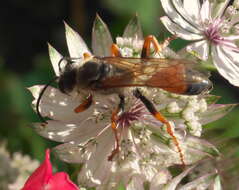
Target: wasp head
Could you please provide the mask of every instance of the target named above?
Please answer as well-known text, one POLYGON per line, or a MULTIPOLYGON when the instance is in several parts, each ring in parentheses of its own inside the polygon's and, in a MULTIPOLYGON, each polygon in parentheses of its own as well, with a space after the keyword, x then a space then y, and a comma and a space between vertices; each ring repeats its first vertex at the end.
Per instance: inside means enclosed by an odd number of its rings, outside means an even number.
POLYGON ((77 75, 77 69, 72 67, 71 65, 67 65, 65 68, 64 72, 62 72, 59 78, 58 83, 59 90, 63 93, 69 93, 73 90, 76 85, 77 81, 76 79, 77 75))

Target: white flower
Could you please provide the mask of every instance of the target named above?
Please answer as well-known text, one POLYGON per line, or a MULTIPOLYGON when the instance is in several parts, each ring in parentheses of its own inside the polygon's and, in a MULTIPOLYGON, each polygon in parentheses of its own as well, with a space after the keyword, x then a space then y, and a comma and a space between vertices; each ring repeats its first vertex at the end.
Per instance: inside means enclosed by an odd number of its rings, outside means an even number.
POLYGON ((24 186, 25 183, 28 178, 36 168, 38 168, 40 164, 39 161, 35 160, 33 160, 27 155, 22 155, 21 153, 17 152, 15 154, 14 152, 11 162, 11 167, 17 169, 18 173, 19 173, 17 179, 12 183, 8 185, 9 190, 20 190, 20 188, 24 186))
POLYGON ((161 20, 165 26, 171 33, 176 34, 181 38, 186 40, 195 41, 191 45, 187 46, 187 50, 203 60, 211 58, 215 66, 221 75, 225 78, 232 84, 239 87, 239 48, 237 42, 239 38, 238 25, 239 17, 239 13, 236 6, 228 6, 229 0, 225 0, 220 3, 216 1, 203 0, 201 4, 199 0, 161 0, 162 5, 167 16, 161 17, 161 20))
POLYGON ((20 189, 25 183, 25 182, 32 172, 39 166, 39 162, 37 160, 33 160, 27 155, 23 155, 19 152, 15 152, 12 157, 6 148, 5 143, 0 142, 0 169, 1 167, 0 174, 0 189, 9 190, 20 190, 20 189))
MULTIPOLYGON (((177 176, 170 180, 167 184, 160 188, 160 189, 165 190, 193 190, 191 189, 200 190, 208 190, 209 188, 213 190, 221 190, 222 188, 219 175, 218 176, 217 171, 211 171, 210 173, 206 173, 204 170, 204 174, 201 176, 199 178, 196 170, 195 173, 196 174, 191 174, 192 175, 197 175, 197 178, 194 177, 194 180, 183 185, 180 185, 181 180, 186 176, 190 175, 190 174, 194 172, 193 170, 196 166, 196 165, 193 166, 187 169, 177 176)), ((198 166, 199 168, 200 166, 200 165, 198 166)))
MULTIPOLYGON (((179 153, 165 127, 150 114, 142 103, 131 94, 131 88, 125 89, 126 96, 124 112, 120 114, 117 120, 117 128, 119 135, 119 139, 120 151, 113 154, 112 161, 108 159, 115 147, 115 136, 111 127, 111 119, 112 113, 120 102, 117 94, 113 94, 103 95, 96 92, 92 92, 93 98, 92 106, 83 112, 75 114, 74 109, 83 101, 86 96, 85 92, 82 91, 68 95, 61 92, 56 88, 49 86, 42 97, 40 105, 40 111, 42 116, 50 118, 47 122, 47 124, 35 123, 34 128, 41 135, 52 140, 64 143, 54 148, 61 160, 71 163, 82 163, 82 168, 78 176, 78 180, 81 186, 90 187, 96 187, 97 190, 110 189, 115 189, 121 182, 125 185, 127 190, 142 189, 145 183, 150 183, 152 190, 157 189, 164 183, 171 179, 169 172, 167 167, 177 164, 182 164, 179 153)), ((198 97, 182 96, 173 94, 154 88, 141 88, 142 93, 152 101, 158 110, 169 119, 173 127, 174 134, 178 140, 186 164, 192 164, 207 156, 219 156, 218 152, 213 145, 198 138, 191 135, 201 136, 201 120, 204 124, 222 117, 235 105, 226 106, 224 105, 215 107, 215 97, 208 95, 200 98, 198 97), (192 122, 195 127, 189 130, 193 134, 185 136, 184 132, 188 129, 188 121, 192 122), (182 116, 185 109, 189 112, 186 117, 182 116), (200 123, 200 125, 195 125, 194 120, 200 123), (204 105, 200 107, 200 102, 204 102, 204 105), (190 114, 195 115, 193 119, 190 114), (197 109, 192 109, 196 105, 197 109), (209 113, 212 115, 208 118, 209 113)), ((97 16, 93 29, 93 40, 92 47, 94 55, 101 56, 107 56, 111 53, 109 49, 113 42, 108 29, 101 19, 97 16)), ((86 45, 79 35, 65 23, 66 29, 66 36, 69 52, 71 57, 82 57, 84 52, 90 52, 86 45), (80 48, 79 52, 76 50, 80 48)), ((136 47, 143 39, 141 29, 136 16, 130 22, 126 28, 122 38, 119 40, 122 46, 120 50, 122 54, 124 50, 125 41, 133 41, 136 47)), ((56 75, 60 74, 58 65, 59 61, 62 57, 52 46, 49 46, 49 52, 51 61, 56 75)), ((37 85, 29 88, 34 97, 33 104, 35 106, 40 93, 44 86, 37 85)), ((85 63, 80 60, 73 64, 81 65, 85 63)), ((65 63, 63 61, 62 70, 65 63)), ((133 49, 133 53, 137 52, 133 49)))

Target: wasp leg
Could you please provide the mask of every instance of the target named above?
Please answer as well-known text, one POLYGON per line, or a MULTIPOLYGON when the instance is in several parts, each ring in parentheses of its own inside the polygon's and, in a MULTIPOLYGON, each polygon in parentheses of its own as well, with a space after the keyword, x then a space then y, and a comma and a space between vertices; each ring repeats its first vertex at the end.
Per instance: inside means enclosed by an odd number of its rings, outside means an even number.
POLYGON ((178 141, 172 130, 172 128, 170 124, 167 120, 161 113, 157 111, 152 102, 149 100, 144 96, 143 96, 139 90, 140 89, 137 89, 133 92, 135 97, 141 100, 141 101, 145 106, 148 110, 154 117, 155 118, 167 126, 167 133, 171 136, 179 154, 182 165, 185 166, 184 156, 181 149, 178 141))
POLYGON ((154 47, 155 53, 160 53, 164 48, 168 46, 171 41, 177 38, 177 37, 178 36, 174 35, 165 39, 163 43, 159 43, 155 36, 151 35, 147 36, 144 40, 144 42, 141 54, 141 58, 149 58, 150 56, 150 49, 151 43, 152 43, 154 47))
POLYGON ((120 150, 119 138, 117 128, 117 122, 119 113, 123 111, 124 109, 125 99, 123 95, 119 95, 120 101, 120 102, 117 108, 112 112, 111 121, 111 127, 115 136, 115 146, 112 152, 108 157, 108 161, 112 161, 114 157, 120 150))
POLYGON ((86 52, 82 54, 84 55, 83 56, 85 60, 88 59, 89 59, 93 56, 92 55, 86 52))
POLYGON ((120 54, 120 50, 117 44, 113 43, 111 47, 111 56, 116 57, 122 57, 121 52, 120 54))
POLYGON ((93 98, 92 94, 88 94, 90 95, 78 106, 74 109, 75 114, 76 113, 79 113, 84 111, 89 108, 92 104, 93 100, 93 98))

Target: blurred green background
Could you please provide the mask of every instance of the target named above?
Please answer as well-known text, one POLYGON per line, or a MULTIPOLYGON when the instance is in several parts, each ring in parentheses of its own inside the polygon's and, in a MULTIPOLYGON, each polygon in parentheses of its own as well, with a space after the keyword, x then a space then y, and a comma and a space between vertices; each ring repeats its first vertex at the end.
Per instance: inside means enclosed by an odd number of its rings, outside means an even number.
MULTIPOLYGON (((137 13, 140 19, 143 29, 145 35, 152 34, 156 35, 160 41, 169 35, 159 21, 159 17, 164 14, 160 6, 160 0, 135 0, 130 1, 124 0, 102 0, 96 1, 90 0, 86 1, 80 0, 38 0, 33 1, 27 0, 9 0, 1 2, 0 11, 0 119, 0 141, 7 141, 8 150, 12 153, 18 151, 28 154, 37 159, 43 158, 45 148, 55 146, 56 144, 40 137, 30 127, 31 123, 39 120, 31 107, 32 97, 26 88, 36 84, 44 84, 50 80, 54 75, 48 56, 47 47, 47 42, 49 42, 59 51, 64 55, 67 55, 67 49, 64 34, 64 30, 63 19, 80 34, 90 47, 91 29, 96 13, 97 12, 108 25, 114 37, 121 35, 129 19, 137 13)), ((237 177, 239 164, 237 157, 239 157, 239 110, 237 107, 222 119, 207 126, 205 126, 204 137, 218 146, 224 157, 228 160, 233 159, 234 161, 230 162, 223 166, 219 164, 219 169, 230 172, 232 176, 237 177)), ((235 103, 239 102, 239 88, 233 87, 217 73, 213 71, 211 79, 215 85, 212 94, 223 97, 219 101, 219 103, 235 103)), ((177 39, 170 45, 174 49, 180 49, 185 43, 177 39)), ((66 166, 61 163, 64 168, 66 166)))

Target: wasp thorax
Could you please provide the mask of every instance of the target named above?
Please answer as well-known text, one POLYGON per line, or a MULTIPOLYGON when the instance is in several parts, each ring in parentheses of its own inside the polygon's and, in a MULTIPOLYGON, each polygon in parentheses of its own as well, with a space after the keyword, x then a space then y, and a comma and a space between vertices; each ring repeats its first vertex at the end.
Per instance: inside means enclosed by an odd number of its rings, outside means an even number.
POLYGON ((109 66, 105 64, 101 63, 99 63, 88 61, 90 62, 86 62, 79 70, 77 74, 77 80, 79 84, 80 87, 87 87, 92 88, 90 87, 95 87, 100 84, 100 81, 105 78, 109 70, 109 66))

